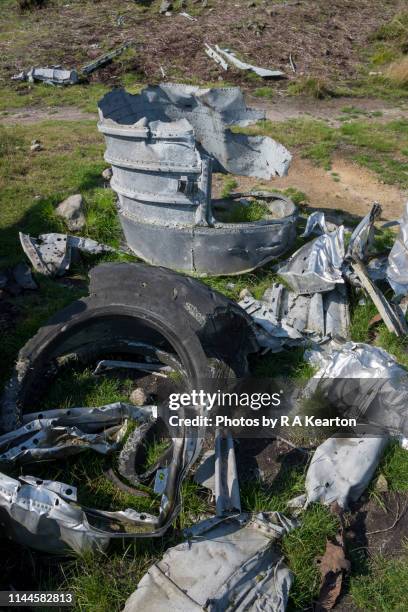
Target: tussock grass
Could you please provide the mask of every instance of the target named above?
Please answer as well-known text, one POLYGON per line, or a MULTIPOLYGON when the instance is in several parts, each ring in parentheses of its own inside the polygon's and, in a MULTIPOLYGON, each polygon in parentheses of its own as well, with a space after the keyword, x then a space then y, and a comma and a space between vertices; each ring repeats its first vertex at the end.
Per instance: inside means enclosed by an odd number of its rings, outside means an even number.
POLYGON ((398 86, 403 87, 408 87, 408 56, 403 56, 403 57, 395 61, 391 64, 387 70, 386 75, 390 81, 398 86))
POLYGON ((301 96, 299 95, 310 97, 317 99, 323 99, 335 96, 335 90, 325 79, 316 77, 310 77, 306 78, 301 78, 294 82, 290 83, 287 90, 288 94, 295 96, 301 96))

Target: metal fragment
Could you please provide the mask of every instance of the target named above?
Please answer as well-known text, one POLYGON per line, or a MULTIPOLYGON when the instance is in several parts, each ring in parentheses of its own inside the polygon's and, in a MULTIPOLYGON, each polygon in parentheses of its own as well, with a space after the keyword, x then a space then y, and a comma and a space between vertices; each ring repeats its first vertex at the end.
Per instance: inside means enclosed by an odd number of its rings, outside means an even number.
POLYGON ((370 211, 360 222, 354 230, 351 236, 345 259, 353 258, 357 258, 364 262, 368 254, 368 251, 373 242, 375 226, 374 225, 375 221, 378 220, 381 215, 382 209, 379 203, 375 202, 370 211))
POLYGON ((96 70, 110 62, 111 60, 120 55, 133 44, 133 41, 129 41, 116 49, 101 56, 92 62, 83 66, 80 70, 81 74, 88 75, 96 70))
POLYGON ((388 264, 386 273, 387 279, 397 296, 404 296, 408 294, 408 202, 406 202, 404 210, 403 217, 400 222, 400 230, 388 258, 388 264))
POLYGON ((144 609, 167 612, 170 600, 172 609, 185 612, 200 611, 218 612, 225 610, 238 612, 266 610, 277 612, 285 612, 293 576, 284 563, 282 555, 276 546, 281 537, 296 526, 296 522, 277 512, 264 512, 256 515, 241 514, 234 518, 213 517, 195 525, 187 531, 187 541, 167 550, 162 559, 152 565, 126 603, 124 612, 134 612, 144 609))
POLYGON ((55 233, 41 234, 37 240, 19 231, 19 237, 22 248, 36 271, 47 276, 62 276, 70 267, 72 258, 72 254, 75 249, 87 253, 94 255, 109 252, 115 252, 115 249, 97 242, 92 239, 64 234, 55 233))
MULTIPOLYGON (((146 88, 135 97, 122 90, 114 90, 99 102, 100 121, 98 127, 105 137, 107 148, 105 158, 113 167, 112 188, 119 194, 118 211, 128 245, 140 257, 154 264, 201 274, 232 274, 251 270, 282 254, 294 240, 297 209, 288 198, 271 194, 266 202, 267 213, 264 219, 254 222, 226 223, 217 218, 216 203, 211 200, 211 171, 233 172, 237 174, 267 178, 286 173, 291 159, 289 152, 281 145, 266 137, 251 136, 232 132, 230 127, 237 125, 244 126, 264 116, 262 112, 247 109, 241 91, 237 88, 203 89, 191 86, 163 84, 159 86, 146 88)), ((231 208, 237 207, 236 202, 230 202, 231 208)))
POLYGON ((319 292, 325 292, 333 290, 336 284, 344 283, 341 270, 344 258, 344 227, 340 226, 337 230, 323 234, 317 238, 307 243, 294 253, 287 263, 279 268, 278 272, 288 283, 295 293, 303 295, 319 292))
MULTIPOLYGON (((212 57, 219 63, 217 56, 221 56, 226 63, 228 69, 228 64, 232 65, 241 70, 254 72, 254 73, 263 78, 281 78, 286 75, 280 70, 273 70, 249 64, 238 59, 235 54, 227 49, 220 48, 218 45, 215 45, 215 54, 209 45, 206 45, 207 49, 206 53, 212 57)), ((223 64, 220 65, 226 70, 223 64)))
POLYGON ((24 71, 12 77, 13 80, 26 81, 32 82, 39 81, 47 84, 60 85, 72 85, 78 83, 78 74, 76 70, 65 70, 58 66, 54 67, 48 68, 32 68, 26 72, 24 71))
POLYGON ((408 326, 404 316, 401 310, 397 304, 390 304, 384 295, 376 285, 372 282, 362 261, 355 259, 351 265, 353 270, 356 274, 365 290, 366 290, 376 307, 389 331, 396 334, 398 336, 406 336, 408 333, 408 326))
POLYGON ((357 500, 369 484, 388 442, 387 436, 377 437, 357 437, 353 438, 337 437, 330 437, 316 449, 307 472, 306 477, 307 504, 318 501, 326 505, 330 505, 335 502, 342 508, 348 508, 349 502, 357 500))
POLYGON ((222 516, 239 513, 241 512, 241 507, 239 486, 233 438, 230 432, 224 432, 217 430, 215 440, 215 484, 216 512, 217 516, 222 516))

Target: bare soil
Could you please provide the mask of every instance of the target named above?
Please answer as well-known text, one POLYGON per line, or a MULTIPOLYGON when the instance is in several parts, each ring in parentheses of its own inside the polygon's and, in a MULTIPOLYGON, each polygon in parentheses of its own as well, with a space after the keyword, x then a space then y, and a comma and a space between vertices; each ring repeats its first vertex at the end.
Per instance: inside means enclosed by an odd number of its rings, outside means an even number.
MULTIPOLYGON (((259 87, 259 80, 254 82, 241 71, 223 71, 204 52, 204 44, 228 46, 249 63, 283 70, 291 80, 301 75, 348 79, 355 74, 361 59, 361 51, 367 44, 373 32, 404 6, 403 0, 332 0, 327 0, 262 1, 253 6, 246 0, 210 0, 206 9, 195 1, 188 2, 186 10, 194 13, 197 20, 192 22, 174 11, 171 16, 159 15, 158 5, 138 4, 129 0, 101 0, 97 2, 82 2, 71 0, 70 4, 52 3, 46 8, 26 15, 13 36, 0 38, 0 76, 7 80, 13 74, 32 65, 43 66, 59 63, 72 68, 88 62, 100 53, 134 39, 137 56, 127 67, 148 81, 163 80, 161 67, 169 79, 208 81, 224 79, 234 83, 246 82, 259 87), (296 75, 292 71, 288 62, 291 54, 296 66, 296 75)), ((120 60, 94 73, 91 79, 115 84, 124 70, 120 60)), ((0 18, 0 30, 6 31, 10 16, 17 18, 17 8, 9 8, 0 18)))
MULTIPOLYGON (((287 177, 278 177, 268 181, 245 177, 236 177, 238 185, 236 191, 248 191, 256 187, 264 187, 271 189, 283 190, 292 187, 307 194, 309 206, 313 209, 337 211, 341 210, 353 217, 361 217, 367 214, 375 200, 383 206, 382 221, 395 220, 401 217, 403 205, 407 198, 408 193, 395 186, 382 183, 374 173, 340 156, 334 158, 331 171, 327 171, 306 159, 302 159, 296 150, 292 150, 293 160, 287 177), (332 173, 337 173, 339 181, 334 180, 332 173)), ((213 181, 213 192, 216 198, 222 190, 223 182, 222 176, 216 175, 213 181)))
POLYGON ((371 98, 354 98, 342 97, 338 98, 314 99, 302 97, 287 97, 282 93, 274 99, 266 101, 251 95, 247 95, 247 101, 250 106, 263 110, 266 114, 266 118, 274 122, 282 122, 292 119, 305 119, 310 118, 323 120, 333 127, 338 127, 342 124, 341 118, 347 117, 343 109, 352 107, 361 113, 361 118, 365 121, 373 120, 378 123, 386 123, 393 120, 408 118, 408 107, 405 103, 398 107, 387 103, 382 100, 371 98), (376 113, 373 117, 372 113, 376 113))
POLYGON ((2 115, 0 115, 0 124, 8 125, 13 124, 32 124, 47 120, 60 121, 96 120, 97 115, 96 114, 87 113, 73 107, 57 107, 44 110, 33 107, 25 107, 18 111, 2 115))

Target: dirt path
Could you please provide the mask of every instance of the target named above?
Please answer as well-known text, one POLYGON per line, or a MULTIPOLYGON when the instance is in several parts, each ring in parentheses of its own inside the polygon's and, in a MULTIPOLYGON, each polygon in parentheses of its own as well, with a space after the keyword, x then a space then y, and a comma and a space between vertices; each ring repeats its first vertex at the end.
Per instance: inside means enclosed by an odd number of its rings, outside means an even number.
MULTIPOLYGON (((363 216, 369 211, 373 202, 378 200, 383 208, 382 220, 393 220, 401 217, 403 205, 408 197, 408 192, 391 185, 382 184, 374 173, 340 157, 334 157, 331 171, 327 171, 319 167, 295 154, 287 177, 273 179, 261 183, 269 189, 277 189, 281 190, 291 187, 304 192, 308 197, 310 207, 319 209, 342 210, 352 215, 363 216), (331 172, 337 173, 339 181, 334 180, 331 172)), ((260 180, 244 177, 236 177, 238 184, 237 191, 245 191, 261 186, 260 180)), ((218 175, 213 182, 215 195, 221 192, 223 180, 218 175)))
POLYGON ((404 118, 408 119, 408 104, 397 107, 388 104, 382 100, 369 98, 334 98, 319 100, 309 98, 291 97, 280 95, 277 99, 265 101, 253 96, 246 96, 248 105, 265 111, 267 119, 274 122, 283 122, 290 119, 309 118, 324 120, 334 127, 338 127, 342 123, 340 119, 349 116, 341 110, 352 107, 358 111, 358 118, 362 120, 372 120, 385 123, 392 120, 404 118))
POLYGON ((70 121, 91 120, 95 120, 98 115, 92 113, 88 113, 74 107, 59 107, 44 109, 40 109, 33 107, 25 107, 4 115, 0 115, 0 124, 6 125, 17 124, 32 124, 47 120, 60 121, 70 121))

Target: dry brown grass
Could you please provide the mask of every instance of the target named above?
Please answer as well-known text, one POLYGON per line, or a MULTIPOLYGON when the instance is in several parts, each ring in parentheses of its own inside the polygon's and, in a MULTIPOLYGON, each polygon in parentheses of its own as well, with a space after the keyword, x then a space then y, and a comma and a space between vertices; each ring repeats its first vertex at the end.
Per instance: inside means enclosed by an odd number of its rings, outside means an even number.
POLYGON ((390 81, 395 84, 402 87, 408 87, 408 55, 406 55, 392 63, 387 70, 386 74, 390 81))

